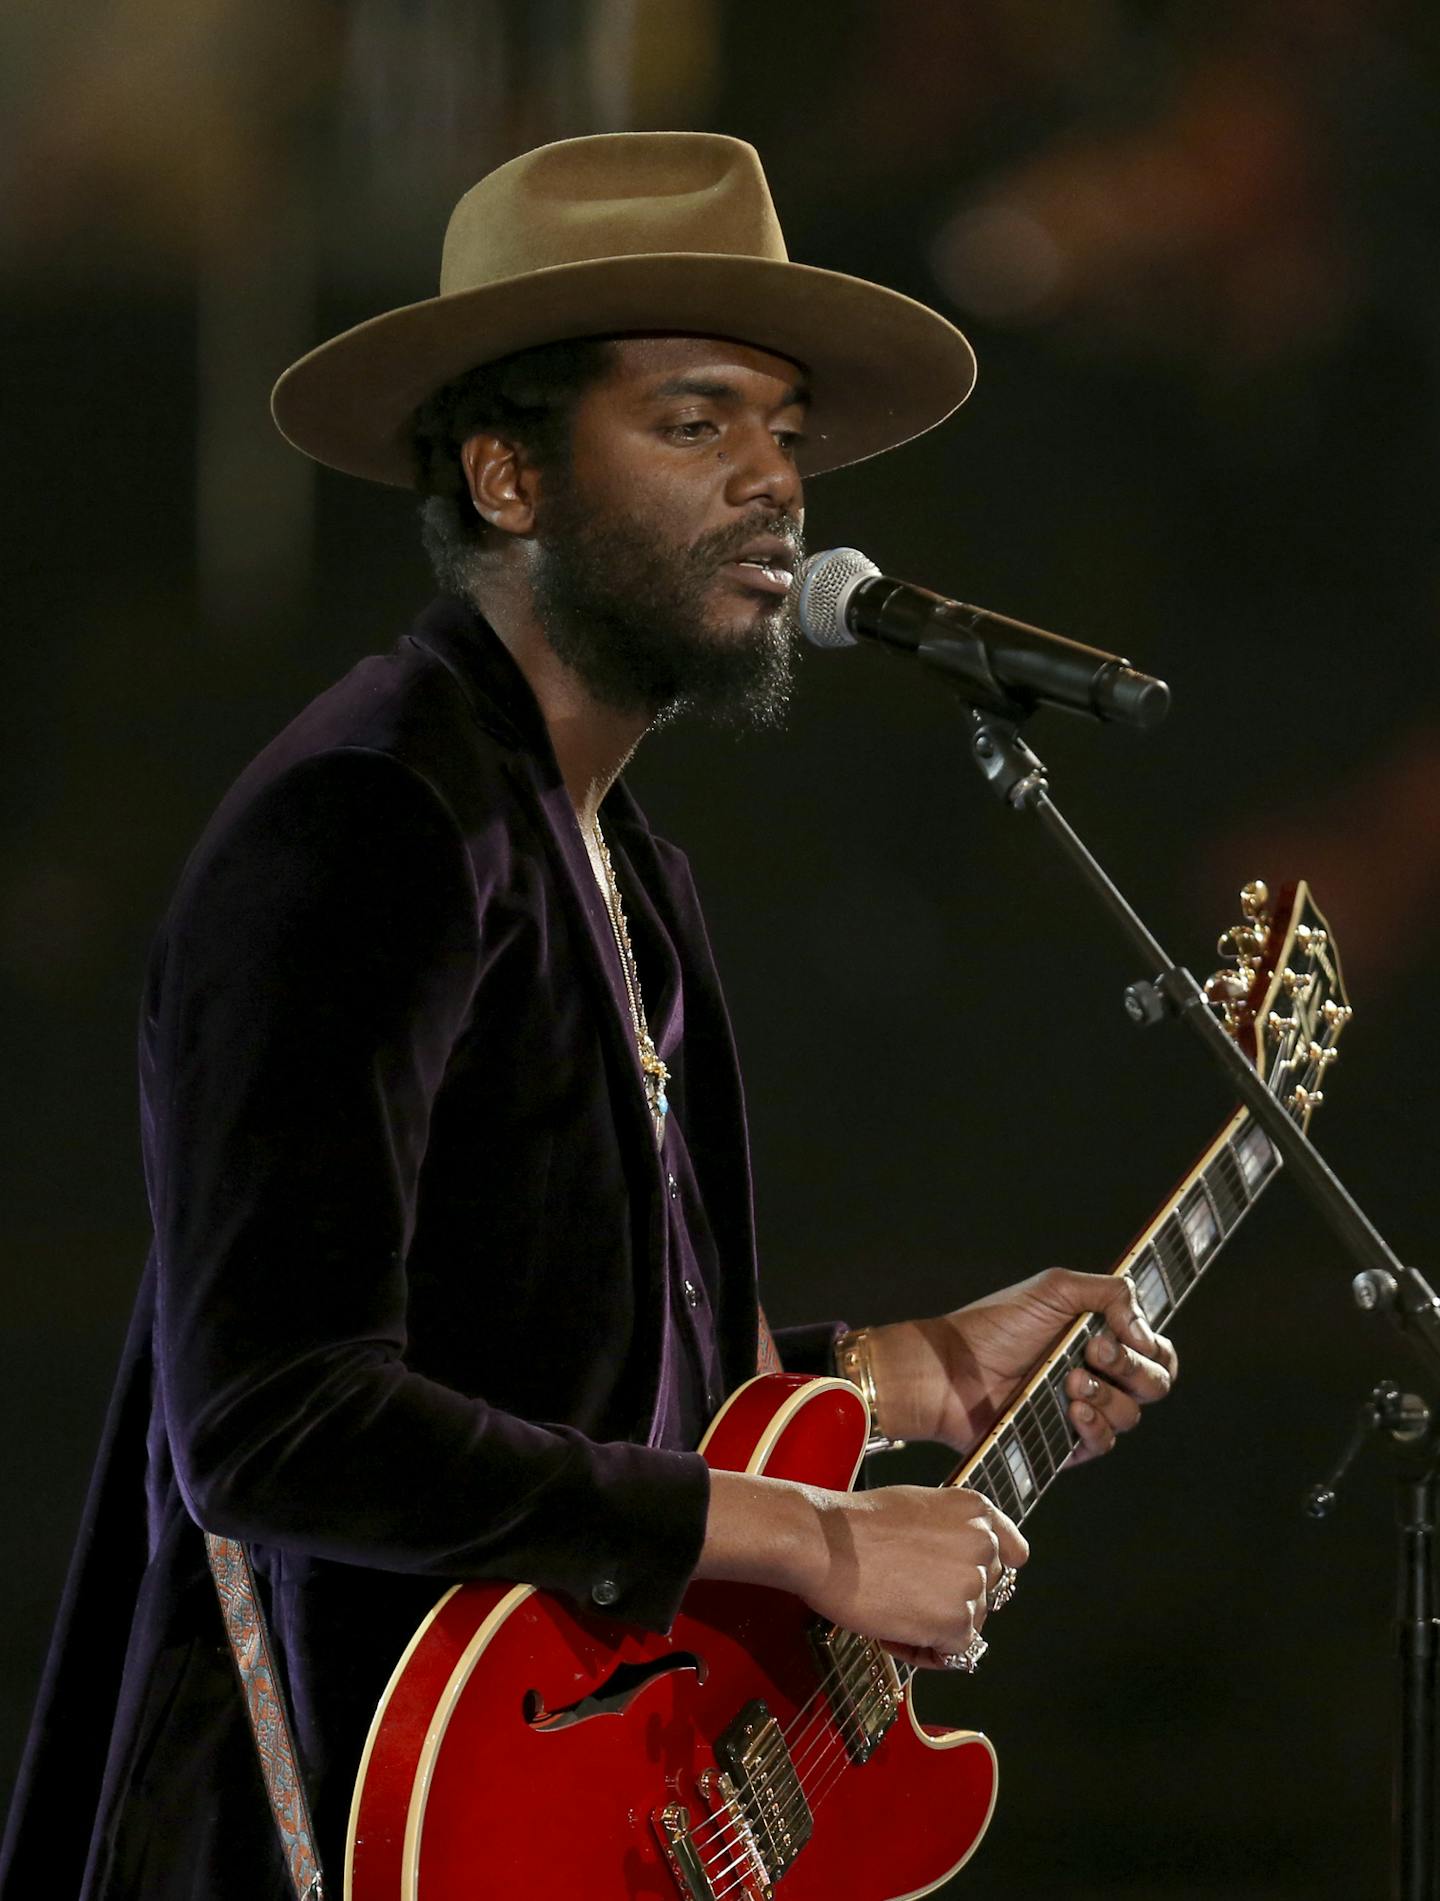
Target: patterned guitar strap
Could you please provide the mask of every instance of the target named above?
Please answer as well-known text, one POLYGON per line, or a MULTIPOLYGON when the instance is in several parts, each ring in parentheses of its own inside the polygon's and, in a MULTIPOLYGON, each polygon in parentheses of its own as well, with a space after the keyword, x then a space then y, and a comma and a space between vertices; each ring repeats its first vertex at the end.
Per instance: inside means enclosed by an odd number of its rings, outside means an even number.
POLYGON ((244 1698, 261 1771, 296 1901, 323 1901, 322 1878, 307 1801, 299 1775, 282 1690, 273 1666, 269 1636, 257 1597, 249 1555, 241 1543, 205 1533, 207 1555, 244 1698))
MULTIPOLYGON (((248 1552, 238 1542, 205 1533, 207 1554, 246 1706, 264 1783, 297 1901, 323 1901, 322 1877, 304 1790, 298 1774, 287 1715, 272 1660, 269 1639, 256 1593, 248 1552)), ((781 1363, 762 1310, 759 1323, 758 1371, 780 1372, 781 1363)))

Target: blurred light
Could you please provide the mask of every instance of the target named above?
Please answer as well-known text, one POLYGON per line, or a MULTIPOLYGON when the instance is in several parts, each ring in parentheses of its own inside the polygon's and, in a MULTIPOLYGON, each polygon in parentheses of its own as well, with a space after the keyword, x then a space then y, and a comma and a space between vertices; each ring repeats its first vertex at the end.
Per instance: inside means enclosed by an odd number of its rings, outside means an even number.
POLYGON ((1049 230, 1029 213, 998 202, 962 211, 941 230, 932 247, 931 264, 940 285, 957 306, 985 320, 1012 322, 1036 321, 1050 315, 1059 303, 1066 258, 1049 230))

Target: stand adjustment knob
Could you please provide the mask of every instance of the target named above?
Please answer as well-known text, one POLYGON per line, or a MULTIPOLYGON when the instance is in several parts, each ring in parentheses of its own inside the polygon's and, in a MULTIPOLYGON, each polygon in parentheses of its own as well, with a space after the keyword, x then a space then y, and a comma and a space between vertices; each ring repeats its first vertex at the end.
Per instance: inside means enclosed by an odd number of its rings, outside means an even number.
POLYGON ((1393 1305, 1398 1293, 1398 1283, 1388 1271, 1383 1269, 1368 1269, 1356 1275, 1351 1282, 1352 1295, 1357 1306, 1364 1312, 1389 1310, 1393 1305))

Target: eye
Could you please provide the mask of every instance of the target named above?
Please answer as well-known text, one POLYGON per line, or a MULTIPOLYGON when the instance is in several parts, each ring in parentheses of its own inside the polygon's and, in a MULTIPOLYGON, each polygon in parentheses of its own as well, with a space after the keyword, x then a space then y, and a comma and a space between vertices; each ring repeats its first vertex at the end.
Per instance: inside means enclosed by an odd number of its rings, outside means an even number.
POLYGON ((803 448, 807 440, 805 433, 798 430, 783 430, 774 431, 774 439, 783 453, 792 458, 803 448))
POLYGON ((682 443, 693 443, 708 439, 712 435, 717 433, 715 424, 707 419, 693 419, 662 426, 662 433, 674 441, 682 443))

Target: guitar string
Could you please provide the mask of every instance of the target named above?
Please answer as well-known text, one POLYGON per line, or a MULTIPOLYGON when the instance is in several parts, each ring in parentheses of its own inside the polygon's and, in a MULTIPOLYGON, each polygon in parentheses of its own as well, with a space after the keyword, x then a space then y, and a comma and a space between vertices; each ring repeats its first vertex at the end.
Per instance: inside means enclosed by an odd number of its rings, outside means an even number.
MULTIPOLYGON (((759 1878, 755 1869, 755 1847, 761 1832, 726 1814, 722 1827, 703 1858, 714 1901, 737 1892, 759 1878), (736 1851, 729 1859, 717 1864, 715 1857, 733 1847, 736 1851), (727 1833, 735 1835, 734 1842, 721 1839, 727 1833)), ((849 1764, 849 1751, 837 1726, 826 1742, 796 1764, 796 1779, 812 1817, 840 1784, 849 1764)), ((897 1665, 898 1686, 902 1696, 916 1674, 912 1665, 897 1665)))
MULTIPOLYGON (((1016 1432, 1033 1478, 1029 1499, 1020 1496, 1018 1483, 1010 1478, 1018 1523, 1028 1514, 1079 1443, 1066 1422, 1052 1381, 1077 1365, 1093 1329, 1090 1322, 1081 1322, 1074 1337, 1014 1416, 995 1430, 996 1442, 1007 1425, 1016 1432), (1057 1462, 1039 1411, 1045 1401, 1055 1411, 1055 1423, 1068 1442, 1066 1455, 1057 1462), (1050 1472, 1044 1472, 1035 1447, 1043 1445, 1050 1472)), ((831 1714, 822 1684, 781 1733, 790 1748, 796 1780, 812 1814, 842 1776, 849 1753, 840 1724, 825 1722, 831 1714), (820 1706, 807 1722, 802 1720, 817 1702, 820 1706), (806 1778, 812 1778, 812 1790, 805 1789, 806 1778)), ((748 1864, 751 1856, 745 1819, 727 1811, 702 1823, 690 1835, 691 1842, 713 1855, 735 1845, 723 1838, 734 1835, 739 1845, 738 1857, 712 1870, 720 1878, 742 1862, 748 1864)), ((1002 1460, 988 1476, 982 1468, 999 1450, 998 1442, 984 1457, 967 1462, 966 1475, 989 1479, 991 1491, 1000 1490, 993 1478, 1009 1468, 1002 1460)), ((912 1665, 897 1663, 898 1692, 903 1695, 916 1673, 912 1665)), ((846 1685, 853 1697, 855 1686, 853 1679, 846 1685)), ((861 1675, 862 1692, 868 1679, 861 1675)))
MULTIPOLYGON (((803 1721, 812 1706, 821 1700, 823 1685, 799 1708, 788 1733, 782 1728, 781 1734, 791 1748, 795 1777, 812 1815, 837 1785, 844 1770, 849 1752, 838 1722, 827 1738, 824 1721, 829 1711, 823 1704, 808 1721, 803 1721), (832 1773, 806 1791, 804 1778, 821 1774, 828 1765, 832 1773), (813 1742, 816 1746, 802 1757, 801 1748, 813 1742)), ((1054 1458, 1048 1434, 1038 1412, 1043 1398, 1059 1413, 1059 1399, 1051 1382, 1063 1363, 1059 1360, 1037 1385, 1024 1405, 995 1434, 997 1442, 1006 1425, 1016 1434, 1034 1481, 1038 1463, 1033 1452, 1037 1430, 1047 1463, 1054 1458), (1030 1445, 1025 1442, 1025 1427, 1030 1428, 1030 1445)), ((722 1816, 712 1817, 689 1835, 693 1844, 709 1832, 717 1837, 710 1846, 722 1853, 726 1845, 719 1839, 728 1832, 737 1835, 739 1846, 738 1856, 717 1869, 710 1860, 706 1865, 707 1879, 712 1873, 722 1878, 736 1867, 743 1869, 736 1881, 714 1890, 715 1900, 756 1878, 752 1860, 753 1826, 727 1812, 722 1816)), ((1219 1232, 1216 1241, 1226 1242, 1270 1178, 1268 1173, 1252 1186, 1240 1173, 1245 1201, 1228 1223, 1223 1219, 1209 1175, 1233 1150, 1228 1142, 1199 1176, 1199 1182, 1211 1187, 1211 1199, 1219 1232)), ((1185 1241, 1191 1278, 1177 1294, 1170 1291, 1169 1278, 1160 1267, 1162 1286, 1169 1297, 1165 1311, 1155 1317, 1167 1322, 1211 1262, 1197 1256, 1186 1233, 1185 1241)), ((1307 1088, 1317 1079, 1322 1065, 1308 1057, 1298 1066, 1293 1055, 1277 1059, 1273 1081, 1278 1085, 1280 1069, 1303 1069, 1307 1088)), ((1019 1498, 1019 1485, 1014 1484, 1022 1521, 1067 1461, 1063 1458, 1048 1475, 1038 1479, 1028 1500, 1019 1498)), ((1194 1183, 1187 1185, 1152 1227, 1156 1233, 1166 1220, 1178 1213, 1194 1183)), ((897 1664, 897 1683, 902 1696, 917 1673, 912 1665, 897 1664)), ((1067 1353, 1062 1349, 1062 1358, 1068 1358, 1085 1344, 1079 1333, 1067 1353)), ((1328 1025, 1318 1047, 1332 1047, 1334 1031, 1328 1025)), ((985 1460, 969 1461, 967 1469, 978 1475, 985 1460)), ((1071 1431, 1062 1414, 1058 1420, 1068 1439, 1071 1431)), ((1079 1445, 1078 1437, 1070 1439, 1070 1453, 1079 1445)), ((1246 1123, 1236 1130, 1232 1141, 1245 1131, 1246 1123)), ((1208 1252, 1212 1259, 1217 1250, 1213 1244, 1208 1252)), ((987 1458, 998 1449, 998 1444, 987 1453, 987 1458)))
MULTIPOLYGON (((846 1766, 848 1747, 837 1723, 827 1735, 823 1722, 829 1711, 824 1706, 804 1727, 803 1740, 797 1720, 784 1735, 792 1745, 795 1775, 812 1814, 838 1782, 846 1766), (813 1745, 801 1754, 805 1744, 813 1745)), ((708 1834, 715 1838, 704 1845, 712 1852, 706 1873, 721 1879, 737 1867, 752 1868, 752 1854, 743 1818, 735 1818, 729 1811, 692 1831, 693 1842, 708 1834), (732 1833, 740 1843, 737 1856, 716 1867, 712 1855, 734 1845, 721 1839, 732 1833)), ((1071 1452, 1078 1445, 1062 1415, 1052 1381, 1056 1372, 1069 1370, 1063 1359, 1076 1357, 1076 1348, 1083 1349, 1085 1334, 1083 1327, 1068 1351, 1032 1393, 1028 1407, 1037 1409, 1045 1399, 1056 1411, 1056 1423, 1065 1433, 1071 1452)), ((1022 1519, 1063 1466, 1063 1458, 1035 1487, 1028 1502, 1017 1497, 1017 1513, 1022 1519)), ((897 1664, 898 1687, 902 1696, 916 1673, 912 1665, 897 1664)), ((737 1883, 715 1890, 716 1899, 753 1877, 752 1872, 744 1872, 737 1883)), ((968 1472, 981 1477, 985 1459, 969 1462, 968 1472)), ((1037 1463, 1033 1453, 1026 1454, 1033 1473, 1037 1463)), ((1047 1459, 1054 1458, 1047 1437, 1045 1440, 1047 1459)), ((818 1692, 802 1708, 802 1713, 817 1700, 818 1692)), ((1028 1421, 1033 1426, 1041 1425, 1037 1416, 1028 1421)), ((1014 1423, 1018 1429, 1022 1415, 1017 1415, 1014 1423)))
MULTIPOLYGON (((829 1700, 823 1682, 780 1733, 789 1748, 797 1782, 813 1773, 841 1748, 848 1750, 840 1724, 830 1722, 829 1700)), ((708 1850, 720 1847, 725 1834, 743 1834, 743 1824, 727 1811, 701 1823, 690 1834, 691 1842, 708 1850)), ((841 1685, 857 1708, 863 1706, 870 1683, 862 1661, 846 1672, 836 1669, 841 1685)), ((1076 1443, 1060 1412, 1058 1399, 1048 1382, 1053 1372, 1034 1391, 1025 1409, 1038 1408, 1043 1397, 1056 1411, 1056 1422, 1068 1442, 1066 1457, 1076 1443)), ((1038 1416, 1030 1422, 1034 1447, 1034 1431, 1039 1430, 1051 1470, 1034 1485, 1030 1504, 1035 1502, 1064 1464, 1064 1458, 1056 1463, 1038 1416)), ((898 1663, 899 1690, 902 1695, 914 1673, 912 1666, 898 1663)), ((1040 1461, 1033 1450, 1027 1453, 1027 1462, 1038 1474, 1040 1461)), ((1017 1495, 1016 1511, 1022 1518, 1029 1507, 1017 1495)), ((970 1470, 975 1472, 984 1460, 971 1462, 970 1470)), ((1016 1413, 1017 1427, 1024 1414, 1016 1413)))
MULTIPOLYGON (((848 1757, 849 1749, 839 1723, 826 1723, 831 1714, 823 1683, 781 1733, 789 1748, 796 1779, 805 1795, 804 1778, 821 1773, 840 1753, 848 1757)), ((733 1845, 723 1839, 732 1834, 740 1840, 742 1859, 749 1851, 745 1841, 745 1822, 727 1810, 702 1822, 689 1834, 692 1844, 710 1853, 733 1845)), ((1083 1345, 1086 1324, 1082 1322, 1076 1338, 1013 1419, 1018 1432, 1023 1419, 1046 1398, 1057 1412, 1057 1422, 1068 1440, 1067 1455, 1078 1444, 1059 1411, 1059 1402, 1049 1382, 1057 1371, 1071 1370, 1062 1362, 1083 1345)), ((1027 1462, 1036 1477, 1029 1502, 1016 1495, 1016 1519, 1022 1519, 1063 1466, 1064 1458, 1056 1464, 1038 1416, 1030 1419, 1032 1447, 1038 1429, 1052 1470, 1040 1478, 1038 1459, 1034 1451, 1026 1452, 1027 1462)), ((859 1705, 869 1681, 862 1664, 843 1685, 859 1705), (860 1696, 855 1694, 858 1673, 860 1696)), ((898 1689, 902 1697, 915 1673, 913 1666, 897 1662, 898 1689)), ((811 1809, 827 1793, 845 1765, 841 1760, 810 1803, 811 1809)), ((968 1462, 967 1471, 978 1476, 984 1459, 968 1462)), ((734 1863, 728 1863, 717 1872, 723 1875, 734 1863)))
MULTIPOLYGON (((1269 1173, 1252 1187, 1241 1181, 1245 1197, 1244 1204, 1236 1210, 1233 1218, 1227 1223, 1217 1217, 1220 1232, 1217 1238, 1220 1243, 1228 1240, 1270 1178, 1269 1173)), ((1197 1282, 1209 1264, 1209 1260, 1196 1257, 1192 1252, 1191 1264, 1191 1279, 1179 1294, 1172 1296, 1166 1311, 1156 1317, 1166 1321, 1197 1282)), ((844 1766, 840 1764, 833 1771, 823 1786, 815 1786, 808 1796, 812 1814, 834 1787, 844 1766)), ((1209 1185, 1210 1171, 1218 1166, 1223 1166, 1223 1158, 1234 1153, 1228 1141, 1213 1159, 1209 1167, 1201 1172, 1199 1179, 1209 1185)), ((1037 1407, 1042 1394, 1048 1395, 1052 1404, 1057 1403, 1053 1387, 1050 1383, 1053 1373, 1036 1388, 1031 1404, 1037 1407)), ((1320 1070, 1321 1066, 1313 1058, 1298 1066, 1290 1059, 1285 1066, 1294 1069, 1302 1066, 1306 1076, 1306 1087, 1311 1079, 1310 1072, 1320 1070)), ((913 1667, 901 1664, 897 1670, 902 1691, 908 1687, 915 1674, 913 1667)), ((1154 1226, 1157 1226, 1177 1210, 1190 1190, 1189 1185, 1175 1199, 1173 1204, 1154 1226)), ((1043 1490, 1048 1489, 1049 1479, 1024 1505, 1023 1515, 1028 1515, 1028 1511, 1036 1503, 1043 1490)), ((984 1463, 984 1459, 970 1463, 970 1471, 977 1471, 984 1463)), ((1328 1031, 1321 1048, 1332 1046, 1333 1038, 1328 1031)), ((813 1759, 804 1766, 808 1774, 816 1767, 813 1759)), ((1248 1123, 1237 1129, 1231 1142, 1243 1132, 1248 1123)), ((1212 1246, 1208 1258, 1213 1259, 1218 1249, 1212 1246)), ((1072 1452, 1078 1443, 1076 1439, 1071 1442, 1072 1452)), ((1015 1422, 1018 1432, 1019 1420, 1018 1416, 1015 1422)))

